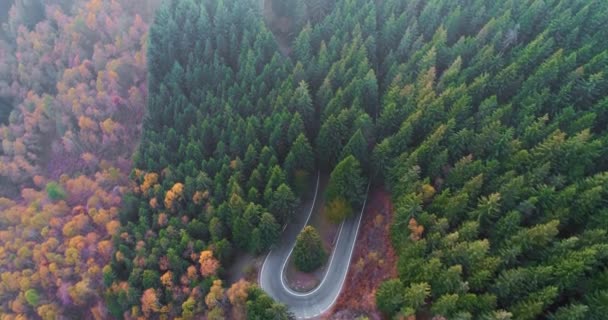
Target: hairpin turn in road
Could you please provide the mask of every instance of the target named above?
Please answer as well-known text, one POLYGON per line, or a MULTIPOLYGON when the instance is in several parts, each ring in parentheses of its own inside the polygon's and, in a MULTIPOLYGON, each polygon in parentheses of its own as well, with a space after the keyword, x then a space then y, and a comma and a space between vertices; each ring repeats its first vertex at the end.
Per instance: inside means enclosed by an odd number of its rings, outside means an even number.
MULTIPOLYGON (((348 218, 342 223, 334 249, 330 256, 326 272, 319 285, 311 291, 306 293, 295 292, 288 287, 284 280, 284 270, 287 262, 294 248, 297 236, 302 229, 306 226, 313 212, 318 209, 318 197, 323 195, 323 190, 319 190, 320 173, 318 171, 314 197, 303 205, 301 210, 308 211, 295 216, 292 222, 286 226, 278 243, 268 254, 262 266, 259 277, 260 287, 276 300, 286 304, 298 319, 305 319, 317 317, 331 308, 338 298, 346 277, 355 245, 359 227, 367 199, 365 200, 360 212, 348 218)), ((369 192, 369 183, 366 191, 369 192)))

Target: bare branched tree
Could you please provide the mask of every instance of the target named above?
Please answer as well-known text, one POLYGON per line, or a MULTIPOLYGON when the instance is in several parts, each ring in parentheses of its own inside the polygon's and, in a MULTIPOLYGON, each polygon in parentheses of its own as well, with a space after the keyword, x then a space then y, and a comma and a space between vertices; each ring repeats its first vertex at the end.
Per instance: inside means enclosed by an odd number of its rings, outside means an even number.
POLYGON ((516 24, 513 28, 508 29, 506 33, 502 44, 502 49, 501 51, 503 52, 517 43, 520 25, 516 24))

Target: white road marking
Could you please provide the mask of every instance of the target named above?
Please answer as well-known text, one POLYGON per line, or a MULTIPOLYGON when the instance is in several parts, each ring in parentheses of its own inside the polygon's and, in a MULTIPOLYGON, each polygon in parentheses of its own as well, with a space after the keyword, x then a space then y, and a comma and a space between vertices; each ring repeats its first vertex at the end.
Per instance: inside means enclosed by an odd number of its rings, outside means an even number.
MULTIPOLYGON (((280 278, 282 287, 289 293, 294 296, 307 296, 316 292, 321 286, 322 282, 316 289, 308 293, 304 294, 300 294, 292 290, 286 286, 284 279, 284 271, 287 263, 295 247, 295 242, 294 242, 282 266, 281 271, 280 278)), ((318 175, 317 183, 312 205, 305 223, 303 228, 307 226, 315 207, 320 177, 320 172, 319 170, 318 175)), ((334 255, 335 249, 332 253, 332 261, 334 255)), ((322 281, 323 282, 325 280, 325 276, 322 281)), ((340 231, 341 233, 342 228, 341 226, 340 231)), ((329 268, 326 270, 329 271, 329 268)), ((327 271, 326 274, 327 276, 327 271)))
POLYGON ((290 251, 286 259, 283 264, 281 272, 281 283, 284 289, 292 295, 300 297, 306 297, 311 295, 317 292, 322 286, 325 281, 333 263, 336 251, 336 247, 341 235, 344 223, 343 221, 340 226, 339 232, 337 236, 336 246, 334 246, 334 250, 332 252, 328 266, 326 270, 323 278, 320 284, 313 290, 309 292, 305 293, 299 293, 292 290, 285 284, 284 277, 284 272, 287 262, 288 262, 294 248, 295 248, 295 243, 290 251))
MULTIPOLYGON (((309 211, 309 212, 308 216, 304 225, 304 227, 307 225, 310 218, 313 210, 315 206, 318 192, 320 177, 320 171, 318 171, 315 192, 313 199, 313 202, 309 211)), ((270 250, 266 256, 264 260, 260 274, 258 278, 258 283, 259 283, 261 287, 263 283, 261 280, 261 278, 264 273, 264 268, 266 264, 268 258, 272 252, 272 250, 270 250)), ((286 224, 283 229, 282 232, 286 229, 288 224, 286 224)), ((288 257, 288 259, 291 252, 291 250, 288 256, 288 257)), ((295 247, 295 242, 294 245, 295 247)), ((292 249, 293 251, 293 246, 292 249)))
POLYGON ((347 275, 349 270, 353 252, 355 247, 359 229, 363 214, 369 194, 369 189, 371 185, 371 179, 368 183, 366 194, 366 198, 362 207, 359 218, 355 234, 354 240, 351 245, 351 249, 349 254, 349 258, 347 260, 347 266, 346 270, 341 278, 340 284, 340 288, 337 294, 327 308, 321 311, 320 315, 325 312, 331 308, 335 303, 339 296, 341 292, 347 275))

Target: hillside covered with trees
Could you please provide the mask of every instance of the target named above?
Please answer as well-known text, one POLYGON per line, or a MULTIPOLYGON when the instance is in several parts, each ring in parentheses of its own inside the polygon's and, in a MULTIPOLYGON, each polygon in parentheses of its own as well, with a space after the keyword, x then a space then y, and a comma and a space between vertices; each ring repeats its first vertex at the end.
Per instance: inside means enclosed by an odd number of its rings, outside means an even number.
POLYGON ((277 240, 320 170, 330 177, 325 197, 331 221, 339 222, 363 205, 367 180, 390 190, 395 210, 390 232, 397 259, 398 278, 387 280, 376 289, 376 307, 389 318, 480 319, 604 319, 608 304, 608 130, 608 2, 600 0, 428 0, 307 0, 263 1, 253 0, 83 1, 14 0, 7 15, 0 6, 0 117, 2 142, 0 170, 0 312, 9 319, 24 316, 54 320, 59 315, 88 318, 207 319, 291 319, 286 306, 273 301, 254 284, 242 280, 228 286, 226 269, 243 253, 264 254, 277 240), (277 40, 291 42, 289 50, 280 50, 277 40))
POLYGON ((0 314, 2 319, 14 319, 107 318, 102 277, 114 252, 112 238, 121 230, 118 218, 122 197, 130 187, 131 156, 138 144, 146 103, 146 44, 148 25, 154 14, 154 1, 60 1, 17 0, 1 2, 0 7, 0 137, 2 144, 0 151, 0 314))
POLYGON ((608 305, 607 259, 608 139, 608 82, 605 75, 608 65, 606 30, 608 3, 601 1, 465 1, 459 4, 451 1, 431 1, 425 4, 415 1, 385 1, 387 25, 380 32, 390 38, 395 30, 405 30, 397 48, 385 47, 383 69, 386 90, 378 123, 378 143, 374 151, 374 165, 390 188, 396 208, 396 216, 392 226, 392 239, 399 256, 397 267, 400 278, 383 283, 377 294, 378 306, 389 315, 408 315, 425 312, 451 319, 603 319, 608 305))
MULTIPOLYGON (((109 301, 116 313, 131 310, 133 305, 140 306, 139 294, 129 294, 129 289, 141 292, 152 289, 159 303, 171 316, 207 310, 214 314, 229 314, 223 303, 211 306, 196 298, 210 295, 217 276, 222 277, 222 267, 208 274, 196 273, 201 251, 210 251, 221 266, 230 265, 235 253, 246 251, 257 254, 267 250, 278 238, 279 232, 298 206, 298 197, 306 191, 317 169, 313 145, 320 143, 328 150, 334 150, 337 143, 342 146, 330 156, 320 151, 324 169, 329 170, 345 157, 350 160, 338 176, 348 176, 350 172, 361 175, 359 161, 351 155, 366 156, 373 140, 373 120, 360 105, 346 108, 337 100, 332 111, 321 108, 315 96, 319 86, 308 74, 318 73, 317 79, 326 79, 325 99, 332 100, 333 86, 328 82, 336 77, 336 90, 347 73, 357 72, 363 78, 368 75, 369 84, 365 85, 357 77, 347 91, 349 100, 369 99, 365 93, 375 90, 375 77, 366 57, 368 52, 359 38, 345 54, 330 57, 326 45, 323 53, 324 69, 315 71, 311 62, 315 59, 309 37, 312 30, 310 25, 294 46, 305 62, 281 55, 273 36, 261 16, 258 1, 234 1, 191 1, 169 2, 158 10, 155 21, 150 30, 148 55, 149 71, 148 116, 145 121, 142 141, 135 158, 136 169, 132 175, 139 187, 126 201, 121 217, 124 233, 117 243, 117 259, 113 260, 111 278, 116 286, 126 281, 128 287, 111 291, 109 301), (344 70, 339 70, 338 65, 348 60, 362 60, 344 70), (325 119, 329 119, 330 125, 321 126, 325 119), (337 136, 333 126, 342 128, 337 136), (164 274, 168 280, 159 285, 164 274)), ((361 187, 355 193, 345 193, 353 203, 361 204, 361 187)), ((336 182, 335 198, 342 194, 339 189, 345 180, 336 182)), ((166 312, 160 306, 155 313, 166 312)))

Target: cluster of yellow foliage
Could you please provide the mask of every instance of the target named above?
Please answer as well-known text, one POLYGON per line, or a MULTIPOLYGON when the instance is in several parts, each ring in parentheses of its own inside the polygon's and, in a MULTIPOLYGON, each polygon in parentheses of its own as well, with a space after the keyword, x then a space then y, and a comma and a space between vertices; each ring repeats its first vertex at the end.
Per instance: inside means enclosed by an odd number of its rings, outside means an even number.
POLYGON ((337 198, 333 200, 326 206, 325 211, 326 209, 326 214, 329 220, 334 223, 339 223, 351 215, 353 210, 351 206, 345 199, 341 197, 337 197, 337 198))
MULTIPOLYGON (((35 29, 23 26, 23 13, 13 10, 7 23, 15 24, 13 29, 7 31, 8 45, 0 48, 0 91, 14 103, 15 117, 7 123, 0 124, 0 176, 7 180, 0 187, 0 319, 52 319, 81 317, 91 319, 106 319, 110 317, 103 303, 103 272, 111 272, 107 266, 114 253, 111 237, 120 233, 118 214, 124 192, 131 187, 128 176, 129 159, 137 144, 145 107, 146 81, 145 46, 147 25, 136 13, 146 0, 85 1, 63 1, 64 5, 40 0, 42 16, 35 29), (115 70, 128 67, 132 77, 120 78, 115 70), (13 91, 9 92, 2 86, 10 79, 13 91), (14 199, 1 198, 8 194, 14 199)), ((18 4, 24 1, 8 1, 18 4)))
POLYGON ((411 240, 416 241, 420 240, 424 231, 424 226, 418 224, 416 220, 412 217, 409 221, 408 228, 411 232, 410 237, 411 240))
POLYGON ((141 192, 145 195, 147 195, 150 188, 154 187, 158 182, 159 177, 157 173, 146 173, 144 177, 144 180, 140 187, 141 192))
POLYGON ((175 203, 180 200, 183 199, 184 185, 181 183, 177 183, 168 191, 167 192, 164 200, 165 208, 166 208, 170 210, 173 209, 175 203))

